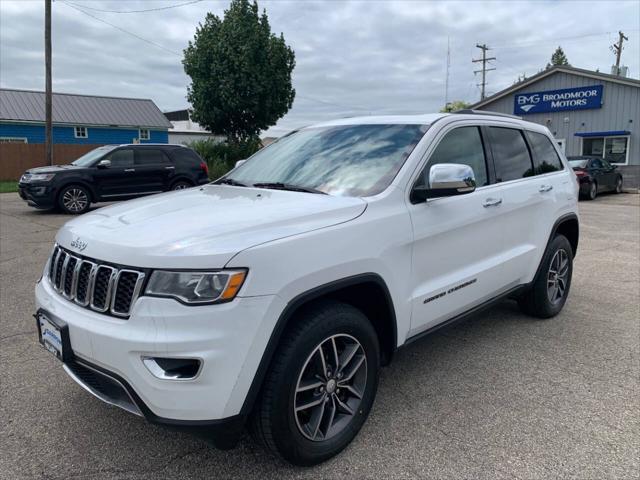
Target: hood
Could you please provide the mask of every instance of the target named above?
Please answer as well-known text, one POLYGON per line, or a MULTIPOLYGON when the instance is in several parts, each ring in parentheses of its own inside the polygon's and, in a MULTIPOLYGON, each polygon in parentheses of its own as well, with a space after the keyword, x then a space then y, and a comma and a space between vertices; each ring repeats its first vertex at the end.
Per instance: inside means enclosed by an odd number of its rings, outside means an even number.
POLYGON ((24 173, 27 174, 36 174, 57 173, 63 171, 72 170, 76 170, 85 169, 86 167, 77 166, 73 165, 55 165, 51 166, 48 166, 31 168, 24 173))
POLYGON ((259 244, 345 222, 358 217, 366 208, 366 202, 359 198, 221 185, 208 185, 203 187, 165 193, 101 208, 81 216, 65 224, 57 235, 56 240, 63 247, 89 257, 130 266, 156 268, 222 268, 237 252, 259 244))

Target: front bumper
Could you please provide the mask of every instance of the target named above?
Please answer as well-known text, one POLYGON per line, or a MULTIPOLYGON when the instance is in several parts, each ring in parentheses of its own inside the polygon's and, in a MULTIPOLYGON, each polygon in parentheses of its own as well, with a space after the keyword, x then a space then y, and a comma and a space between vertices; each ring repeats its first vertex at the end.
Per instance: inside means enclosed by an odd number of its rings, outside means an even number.
POLYGON ((18 192, 20 197, 27 202, 28 205, 39 209, 49 209, 55 207, 55 192, 52 186, 45 184, 40 184, 18 183, 18 192))
MULTIPOLYGON (((140 413, 151 422, 188 427, 213 427, 240 421, 242 407, 277 317, 284 306, 277 296, 240 297, 226 304, 190 307, 169 299, 140 296, 136 302, 128 319, 120 319, 88 310, 68 301, 55 292, 46 276, 36 286, 36 306, 67 324, 73 359, 66 362, 65 368, 72 376, 81 377, 89 369, 92 375, 105 376, 122 385, 130 399, 131 409, 109 400, 109 395, 102 399, 133 412, 140 413), (191 380, 175 380, 161 379, 153 375, 142 362, 142 356, 173 358, 198 358, 203 362, 199 375, 191 380)), ((79 381, 85 387, 92 382, 79 381)))

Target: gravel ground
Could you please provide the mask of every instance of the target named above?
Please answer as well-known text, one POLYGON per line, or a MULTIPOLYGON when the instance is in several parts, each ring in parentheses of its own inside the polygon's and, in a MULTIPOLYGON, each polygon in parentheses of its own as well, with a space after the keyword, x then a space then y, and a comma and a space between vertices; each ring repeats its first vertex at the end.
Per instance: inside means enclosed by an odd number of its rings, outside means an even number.
POLYGON ((435 334, 400 351, 393 365, 383 370, 378 395, 371 416, 358 437, 344 453, 320 466, 306 469, 294 468, 266 454, 246 437, 234 451, 223 452, 190 435, 147 424, 143 420, 97 401, 68 378, 59 364, 36 341, 33 292, 57 230, 68 217, 29 209, 15 194, 1 194, 0 205, 0 479, 37 478, 269 478, 527 478, 640 478, 640 195, 604 195, 593 202, 581 202, 581 237, 570 297, 561 315, 544 322, 523 316, 512 302, 505 302, 471 320, 435 334))

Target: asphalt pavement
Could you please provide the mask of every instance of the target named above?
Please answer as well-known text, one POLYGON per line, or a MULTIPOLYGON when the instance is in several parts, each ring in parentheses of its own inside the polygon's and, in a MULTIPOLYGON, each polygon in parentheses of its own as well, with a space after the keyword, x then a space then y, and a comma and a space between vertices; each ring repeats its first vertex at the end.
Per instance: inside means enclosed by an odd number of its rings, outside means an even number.
POLYGON ((345 452, 325 464, 312 468, 295 468, 271 457, 246 437, 234 451, 218 451, 197 437, 159 427, 97 400, 68 378, 58 361, 40 347, 36 340, 33 288, 42 271, 58 228, 70 217, 32 210, 14 194, 1 194, 0 203, 0 478, 94 478, 105 479, 182 478, 239 478, 243 480, 271 478, 518 478, 639 479, 640 471, 640 194, 604 195, 593 202, 580 202, 581 236, 570 296, 561 315, 542 322, 522 315, 513 302, 505 302, 468 321, 442 331, 402 349, 391 366, 383 370, 375 406, 362 431, 345 452))

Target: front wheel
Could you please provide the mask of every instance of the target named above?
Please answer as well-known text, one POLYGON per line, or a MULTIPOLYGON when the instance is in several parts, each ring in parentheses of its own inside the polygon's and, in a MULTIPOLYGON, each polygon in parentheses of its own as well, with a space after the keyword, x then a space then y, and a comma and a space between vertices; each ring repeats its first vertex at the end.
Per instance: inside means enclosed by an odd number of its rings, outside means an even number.
POLYGON ((380 359, 379 344, 375 330, 365 315, 352 306, 337 302, 323 302, 307 308, 294 319, 294 325, 285 335, 266 378, 261 398, 253 413, 250 426, 254 437, 270 451, 297 465, 315 465, 339 453, 352 441, 364 423, 372 406, 377 389, 380 359))
POLYGON ((566 237, 558 234, 549 245, 543 257, 538 275, 532 286, 519 300, 519 304, 524 313, 541 318, 549 318, 558 314, 562 309, 567 299, 571 283, 573 262, 573 251, 571 245, 566 237))
POLYGON ((595 200, 595 197, 596 199, 598 192, 598 188, 597 183, 598 182, 594 181, 590 184, 589 189, 589 191, 587 195, 587 199, 590 200, 595 200))
POLYGON ((84 187, 80 185, 70 185, 63 188, 58 195, 58 205, 63 212, 69 214, 80 214, 84 213, 89 209, 91 201, 90 192, 84 187))

